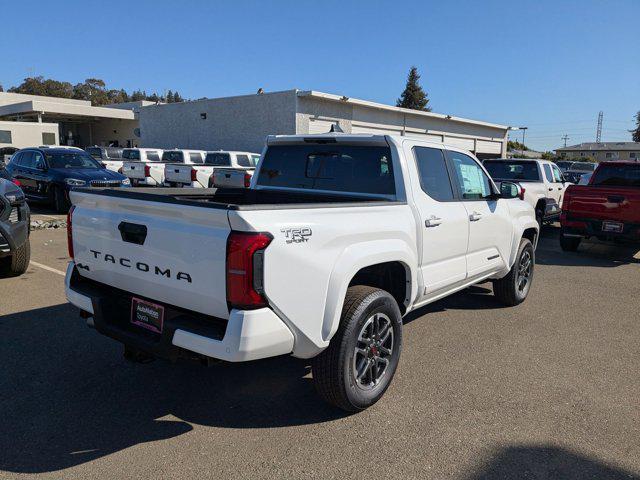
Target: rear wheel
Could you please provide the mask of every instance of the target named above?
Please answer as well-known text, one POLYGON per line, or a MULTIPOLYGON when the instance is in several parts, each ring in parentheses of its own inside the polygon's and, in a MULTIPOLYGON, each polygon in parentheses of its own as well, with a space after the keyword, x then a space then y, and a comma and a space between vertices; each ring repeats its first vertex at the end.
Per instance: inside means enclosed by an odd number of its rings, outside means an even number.
POLYGON ((356 286, 348 289, 343 308, 340 326, 326 349, 314 359, 312 364, 314 384, 320 396, 329 403, 346 411, 353 412, 364 410, 378 401, 386 391, 395 373, 399 361, 402 344, 402 325, 401 316, 397 303, 391 295, 385 291, 367 286, 356 286))
POLYGON ((53 193, 54 201, 54 207, 57 213, 65 214, 69 212, 70 205, 65 192, 62 188, 56 186, 53 193))
POLYGON ((560 237, 560 246, 563 251, 576 252, 581 242, 581 237, 571 237, 565 236, 565 234, 561 232, 560 237))
POLYGON ((0 259, 0 277, 10 277, 22 275, 28 268, 30 261, 30 244, 28 239, 24 244, 15 251, 11 256, 0 259))
POLYGON ((519 247, 515 262, 510 271, 504 278, 493 281, 493 287, 495 296, 504 304, 510 306, 514 306, 523 302, 526 298, 529 292, 533 279, 535 260, 535 254, 531 240, 522 237, 519 247))

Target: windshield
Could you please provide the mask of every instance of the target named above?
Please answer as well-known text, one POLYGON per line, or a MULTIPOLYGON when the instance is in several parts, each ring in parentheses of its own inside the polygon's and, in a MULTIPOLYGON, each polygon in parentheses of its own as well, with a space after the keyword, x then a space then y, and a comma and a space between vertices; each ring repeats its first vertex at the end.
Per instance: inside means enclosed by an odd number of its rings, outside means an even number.
POLYGON ((590 172, 594 171, 597 165, 598 164, 586 162, 575 162, 573 163, 572 163, 569 169, 572 170, 585 171, 590 172))
POLYGON ((184 161, 183 152, 179 151, 167 151, 162 153, 162 161, 165 162, 183 163, 184 161))
POLYGON ((396 194, 390 147, 317 144, 309 145, 276 145, 268 148, 260 170, 257 185, 262 186, 344 192, 363 194, 392 195, 396 194))
POLYGON ((140 151, 136 149, 124 149, 122 153, 122 157, 123 159, 134 160, 140 160, 140 151))
POLYGON ((104 167, 85 152, 48 152, 44 154, 50 168, 55 169, 60 169, 64 168, 69 169, 99 169, 104 167))
POLYGON ((517 161, 485 161, 483 164, 493 179, 498 180, 508 180, 531 181, 533 182, 540 181, 540 177, 538 167, 535 162, 517 161))
POLYGON ((638 165, 605 165, 600 167, 593 176, 590 185, 614 186, 635 187, 640 189, 640 164, 638 165))

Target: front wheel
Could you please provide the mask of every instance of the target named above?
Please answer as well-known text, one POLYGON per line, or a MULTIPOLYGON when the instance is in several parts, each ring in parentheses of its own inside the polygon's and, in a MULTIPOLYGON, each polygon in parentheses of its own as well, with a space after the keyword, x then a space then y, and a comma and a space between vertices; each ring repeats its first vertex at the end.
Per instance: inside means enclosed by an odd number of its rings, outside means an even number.
POLYGON ((533 279, 535 260, 535 254, 533 246, 530 240, 522 237, 519 247, 515 262, 510 271, 504 278, 493 281, 493 287, 495 296, 503 303, 508 306, 514 306, 523 302, 526 298, 529 292, 533 279))
POLYGON ((348 289, 343 308, 340 325, 329 345, 322 353, 313 359, 312 367, 314 384, 320 396, 327 402, 348 412, 362 411, 377 402, 383 395, 390 384, 398 365, 402 344, 402 325, 401 314, 395 299, 385 291, 367 286, 356 286, 348 289))

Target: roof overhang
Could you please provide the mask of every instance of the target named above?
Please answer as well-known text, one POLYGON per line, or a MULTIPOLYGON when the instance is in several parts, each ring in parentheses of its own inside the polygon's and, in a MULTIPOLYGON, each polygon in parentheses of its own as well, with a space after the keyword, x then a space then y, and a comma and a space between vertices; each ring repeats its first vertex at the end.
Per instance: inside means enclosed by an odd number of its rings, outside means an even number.
POLYGON ((0 118, 9 116, 37 114, 48 115, 59 115, 75 117, 102 118, 130 120, 135 120, 135 114, 132 110, 128 110, 115 108, 99 107, 51 102, 46 101, 34 100, 0 106, 0 118))
POLYGON ((506 131, 512 127, 503 125, 474 120, 431 112, 420 111, 363 100, 332 94, 325 93, 317 91, 309 90, 307 91, 297 91, 298 97, 310 97, 339 103, 356 105, 410 115, 421 116, 448 121, 464 124, 469 124, 493 128, 506 131))

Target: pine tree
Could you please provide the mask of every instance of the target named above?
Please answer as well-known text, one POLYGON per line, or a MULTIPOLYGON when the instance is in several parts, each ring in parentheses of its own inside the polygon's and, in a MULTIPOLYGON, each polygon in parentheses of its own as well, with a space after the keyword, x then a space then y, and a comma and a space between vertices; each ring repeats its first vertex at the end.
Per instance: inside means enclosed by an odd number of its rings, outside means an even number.
POLYGON ((420 76, 415 66, 412 66, 409 72, 407 79, 406 86, 396 104, 399 107, 424 111, 431 111, 431 109, 428 105, 429 101, 426 94, 419 83, 420 76))
POLYGON ((174 103, 183 102, 184 100, 179 94, 176 90, 174 93, 173 100, 174 103))
POLYGON ((636 115, 636 127, 635 129, 630 131, 632 134, 632 140, 635 142, 640 142, 640 110, 636 115))
POLYGON ((166 98, 166 103, 173 103, 174 101, 174 95, 172 91, 173 90, 168 90, 166 98))

